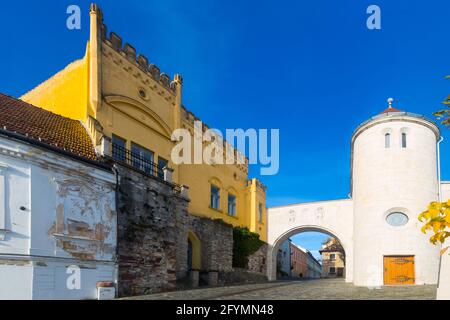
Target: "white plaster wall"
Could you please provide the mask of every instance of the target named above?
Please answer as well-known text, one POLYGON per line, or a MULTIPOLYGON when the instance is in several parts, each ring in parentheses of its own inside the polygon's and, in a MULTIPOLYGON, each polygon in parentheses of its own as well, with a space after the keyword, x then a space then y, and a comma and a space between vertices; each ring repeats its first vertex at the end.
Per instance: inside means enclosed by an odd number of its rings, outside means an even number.
POLYGON ((356 137, 353 147, 353 189, 354 211, 354 284, 362 286, 383 286, 383 255, 414 255, 416 284, 432 284, 437 282, 438 265, 439 257, 437 248, 429 243, 427 236, 420 232, 421 225, 416 218, 425 209, 429 203, 436 200, 438 191, 436 168, 436 134, 418 118, 402 116, 390 116, 388 122, 377 120, 356 137), (386 214, 393 211, 401 211, 409 216, 408 224, 401 227, 392 227, 385 220, 386 214), (401 148, 401 131, 407 132, 407 148, 401 148), (385 136, 386 131, 391 133, 391 148, 385 148, 385 136))
POLYGON ((26 261, 18 262, 7 261, 3 258, 0 262, 0 300, 28 300, 32 298, 33 269, 32 264, 26 261))
POLYGON ((442 201, 446 201, 450 200, 450 182, 448 181, 446 181, 441 183, 442 199, 442 201))
POLYGON ((38 300, 49 300, 62 299, 66 300, 93 299, 97 299, 97 294, 96 283, 99 281, 111 281, 114 277, 115 268, 114 263, 88 262, 81 264, 76 260, 70 260, 66 261, 58 260, 49 260, 39 263, 35 263, 33 273, 33 299, 38 300), (80 288, 70 289, 66 284, 68 277, 67 268, 72 265, 80 266, 80 288))
MULTIPOLYGON (((439 282, 437 290, 437 300, 450 300, 450 248, 444 252, 442 256, 440 273, 439 282)), ((442 247, 450 247, 450 242, 448 239, 442 247)))
POLYGON ((0 238, 0 299, 11 297, 23 299, 96 299, 96 285, 98 281, 115 281, 115 252, 117 228, 116 223, 114 185, 115 181, 114 174, 87 164, 16 141, 1 137, 0 142, 0 163, 4 177, 4 191, 0 196, 5 203, 3 213, 4 223, 6 231, 4 239, 0 238), (66 273, 68 265, 76 265, 81 267, 81 280, 82 286, 80 290, 67 290, 66 279, 71 275, 66 273), (83 234, 77 232, 77 226, 82 226, 83 234))
MULTIPOLYGON (((450 248, 442 255, 441 267, 440 271, 439 284, 437 291, 437 299, 442 300, 450 300, 450 248)), ((450 182, 443 182, 442 185, 442 201, 446 201, 450 200, 450 182)), ((444 244, 443 244, 442 248, 450 247, 450 242, 448 238, 444 244)))
POLYGON ((30 244, 30 214, 29 210, 21 211, 20 207, 30 208, 30 166, 24 162, 15 157, 14 150, 19 151, 16 146, 11 152, 11 156, 6 156, 0 153, 0 163, 4 167, 3 172, 4 179, 3 192, 0 196, 4 205, 3 209, 4 228, 6 231, 4 240, 0 242, 0 255, 9 254, 20 254, 24 255, 29 254, 30 244))
POLYGON ((338 238, 344 248, 346 255, 346 282, 353 282, 353 243, 352 239, 353 231, 353 202, 349 199, 343 200, 323 201, 280 207, 268 208, 268 242, 269 246, 268 261, 268 276, 270 280, 276 280, 276 253, 280 245, 286 240, 297 233, 304 231, 319 231, 327 233, 338 238))

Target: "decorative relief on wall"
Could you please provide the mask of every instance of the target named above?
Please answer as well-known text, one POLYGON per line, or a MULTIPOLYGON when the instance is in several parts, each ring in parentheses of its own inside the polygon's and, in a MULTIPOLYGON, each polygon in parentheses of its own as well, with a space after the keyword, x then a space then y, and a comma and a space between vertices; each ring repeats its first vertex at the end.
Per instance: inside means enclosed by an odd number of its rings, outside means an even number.
POLYGON ((322 220, 324 217, 324 212, 325 214, 324 210, 325 211, 323 207, 319 207, 315 209, 315 218, 318 220, 322 220))
POLYGON ((296 220, 296 214, 295 210, 291 209, 289 212, 289 221, 290 223, 294 223, 296 220))
POLYGON ((72 179, 54 178, 53 180, 56 184, 56 200, 55 221, 48 233, 56 237, 56 246, 74 257, 81 259, 97 259, 98 255, 107 254, 112 254, 114 245, 115 237, 112 233, 115 222, 114 199, 111 188, 106 185, 92 184, 87 180, 71 178, 72 179))

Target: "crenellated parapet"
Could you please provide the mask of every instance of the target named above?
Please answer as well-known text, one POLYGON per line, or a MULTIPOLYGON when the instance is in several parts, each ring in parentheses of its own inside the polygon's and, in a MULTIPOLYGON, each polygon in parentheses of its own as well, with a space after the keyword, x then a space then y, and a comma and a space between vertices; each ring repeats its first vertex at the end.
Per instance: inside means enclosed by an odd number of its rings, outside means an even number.
POLYGON ((267 187, 259 180, 255 178, 247 180, 247 186, 249 187, 253 186, 258 190, 265 193, 267 189, 267 187))
POLYGON ((176 83, 181 83, 176 75, 173 79, 168 75, 160 70, 158 66, 149 62, 149 60, 144 54, 137 54, 135 47, 128 43, 123 44, 122 38, 116 32, 111 32, 107 36, 107 26, 102 22, 100 27, 101 31, 102 42, 104 43, 131 63, 153 79, 172 94, 177 95, 176 87, 176 83))
MULTIPOLYGON (((204 133, 211 128, 206 124, 193 113, 182 106, 182 128, 189 130, 191 136, 194 136, 194 124, 197 120, 202 122, 202 134, 206 134, 204 133)), ((241 159, 243 163, 236 163, 234 164, 243 174, 248 175, 248 169, 249 159, 241 152, 234 147, 223 137, 223 142, 224 158, 225 160, 227 150, 233 150, 233 155, 235 159, 241 159)), ((204 142, 205 146, 208 142, 204 142)))

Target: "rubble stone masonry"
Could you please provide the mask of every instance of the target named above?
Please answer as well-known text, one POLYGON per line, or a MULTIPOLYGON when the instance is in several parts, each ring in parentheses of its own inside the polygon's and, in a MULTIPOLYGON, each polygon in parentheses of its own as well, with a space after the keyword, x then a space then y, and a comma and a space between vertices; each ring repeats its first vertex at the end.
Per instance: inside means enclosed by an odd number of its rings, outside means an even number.
POLYGON ((128 296, 141 295, 176 288, 177 270, 187 263, 177 260, 177 254, 180 256, 184 248, 178 244, 184 236, 179 230, 186 230, 188 200, 176 193, 172 185, 163 181, 150 177, 126 167, 118 165, 119 181, 119 187, 117 191, 118 233, 119 296, 128 296))

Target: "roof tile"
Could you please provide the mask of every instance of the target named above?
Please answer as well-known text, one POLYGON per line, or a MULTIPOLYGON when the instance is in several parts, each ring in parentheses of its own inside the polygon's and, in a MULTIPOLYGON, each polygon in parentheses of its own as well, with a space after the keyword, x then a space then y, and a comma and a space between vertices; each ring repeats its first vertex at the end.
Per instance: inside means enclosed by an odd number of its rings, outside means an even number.
POLYGON ((34 106, 23 101, 4 94, 0 93, 0 128, 23 135, 35 140, 87 159, 92 160, 98 160, 95 151, 92 141, 88 133, 80 121, 75 120, 64 117, 34 106))

